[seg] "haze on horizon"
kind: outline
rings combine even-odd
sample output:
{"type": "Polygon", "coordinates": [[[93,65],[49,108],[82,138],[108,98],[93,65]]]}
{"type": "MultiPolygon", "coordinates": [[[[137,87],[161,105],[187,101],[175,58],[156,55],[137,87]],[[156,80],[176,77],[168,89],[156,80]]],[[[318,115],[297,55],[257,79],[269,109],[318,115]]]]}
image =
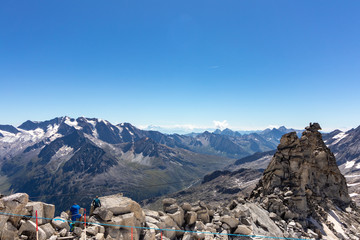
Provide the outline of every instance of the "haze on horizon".
{"type": "Polygon", "coordinates": [[[310,122],[318,121],[325,130],[354,128],[360,125],[359,97],[360,81],[360,21],[358,15],[359,1],[264,1],[151,1],[58,1],[16,1],[4,0],[0,9],[0,114],[1,124],[11,124],[17,126],[27,120],[45,120],[61,116],[77,117],[81,116],[101,118],[114,123],[129,122],[136,126],[143,126],[211,128],[222,123],[234,130],[264,129],[270,125],[302,128],[310,122]]]}

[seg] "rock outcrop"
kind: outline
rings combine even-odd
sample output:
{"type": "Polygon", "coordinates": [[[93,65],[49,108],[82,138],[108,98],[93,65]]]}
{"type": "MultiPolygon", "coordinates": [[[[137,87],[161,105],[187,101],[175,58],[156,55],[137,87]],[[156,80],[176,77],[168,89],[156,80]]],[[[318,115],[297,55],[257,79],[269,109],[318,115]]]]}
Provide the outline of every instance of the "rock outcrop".
{"type": "MultiPolygon", "coordinates": [[[[297,221],[301,226],[305,228],[316,225],[314,221],[321,222],[326,222],[330,211],[338,211],[342,213],[351,206],[355,209],[357,208],[351,201],[344,176],[340,173],[334,156],[330,150],[326,146],[319,131],[321,128],[318,123],[310,124],[302,134],[300,139],[295,132],[283,135],[276,152],[258,184],[251,194],[251,199],[259,203],[267,210],[276,216],[287,221],[297,221]]],[[[323,228],[321,233],[326,234],[323,228]]]]}
{"type": "Polygon", "coordinates": [[[53,205],[40,202],[29,202],[29,196],[24,193],[17,193],[12,195],[4,197],[0,199],[0,210],[2,213],[0,216],[0,239],[7,240],[21,239],[25,239],[35,236],[36,228],[35,218],[31,218],[31,216],[35,216],[37,211],[38,216],[39,230],[39,239],[42,240],[48,239],[52,234],[54,230],[50,223],[53,218],[54,218],[55,206],[53,205]],[[28,216],[30,217],[23,217],[28,216]]]}

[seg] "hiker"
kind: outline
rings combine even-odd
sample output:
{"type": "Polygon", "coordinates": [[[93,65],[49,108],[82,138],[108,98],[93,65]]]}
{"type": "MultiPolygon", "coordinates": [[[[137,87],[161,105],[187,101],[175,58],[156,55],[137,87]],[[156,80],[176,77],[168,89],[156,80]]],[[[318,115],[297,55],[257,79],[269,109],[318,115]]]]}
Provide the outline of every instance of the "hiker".
{"type": "Polygon", "coordinates": [[[77,203],[74,203],[74,205],[72,205],[70,209],[71,215],[71,220],[74,221],[72,222],[77,221],[81,218],[81,214],[79,213],[80,207],[77,203]]]}
{"type": "Polygon", "coordinates": [[[93,210],[94,210],[99,207],[101,207],[101,202],[99,198],[98,197],[97,195],[95,199],[93,199],[92,204],[93,210]]]}

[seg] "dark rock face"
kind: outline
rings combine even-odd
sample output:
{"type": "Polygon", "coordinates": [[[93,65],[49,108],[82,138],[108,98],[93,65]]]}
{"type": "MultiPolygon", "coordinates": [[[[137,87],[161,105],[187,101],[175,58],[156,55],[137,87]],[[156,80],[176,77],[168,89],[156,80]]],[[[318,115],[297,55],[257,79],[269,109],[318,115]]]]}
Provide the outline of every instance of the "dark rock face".
{"type": "Polygon", "coordinates": [[[16,128],[10,125],[0,125],[0,130],[6,131],[12,133],[14,133],[15,134],[19,132],[16,128]]]}
{"type": "Polygon", "coordinates": [[[328,200],[340,207],[344,207],[350,204],[351,200],[348,191],[345,178],[340,172],[337,166],[335,157],[323,142],[321,133],[317,131],[321,129],[319,123],[315,123],[308,126],[299,139],[295,132],[285,134],[281,139],[278,149],[264,173],[262,178],[252,193],[251,198],[261,201],[266,209],[284,218],[304,219],[314,214],[315,210],[318,206],[324,206],[328,200]]]}
{"type": "Polygon", "coordinates": [[[25,122],[19,126],[17,127],[26,130],[35,130],[36,128],[40,128],[46,131],[46,130],[49,125],[60,124],[63,120],[63,118],[59,117],[61,118],[56,118],[49,120],[41,122],[37,122],[31,121],[29,120],[25,122]]]}

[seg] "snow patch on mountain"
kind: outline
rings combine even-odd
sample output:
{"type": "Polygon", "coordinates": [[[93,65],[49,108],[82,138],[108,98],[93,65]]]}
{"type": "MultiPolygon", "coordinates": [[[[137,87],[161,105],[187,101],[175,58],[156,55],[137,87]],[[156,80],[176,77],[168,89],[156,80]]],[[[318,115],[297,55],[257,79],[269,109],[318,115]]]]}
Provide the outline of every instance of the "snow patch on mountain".
{"type": "Polygon", "coordinates": [[[99,138],[99,135],[96,128],[95,127],[92,131],[92,135],[96,138],[99,138]]]}
{"type": "MultiPolygon", "coordinates": [[[[123,123],[121,123],[119,127],[119,125],[115,126],[119,129],[120,134],[122,133],[123,129],[122,125],[123,127],[123,123]]],[[[122,135],[120,135],[120,136],[121,136],[122,135]]]]}
{"type": "Polygon", "coordinates": [[[209,139],[205,137],[202,137],[198,139],[201,143],[203,146],[209,146],[210,144],[210,143],[209,139]]]}
{"type": "Polygon", "coordinates": [[[19,132],[15,134],[3,131],[0,131],[4,136],[4,137],[0,139],[0,158],[11,158],[18,154],[23,152],[26,148],[40,142],[44,140],[49,143],[62,136],[61,134],[57,133],[60,125],[57,124],[47,126],[46,133],[43,129],[39,128],[32,130],[25,130],[18,128],[19,132]]]}
{"type": "Polygon", "coordinates": [[[78,130],[80,130],[83,128],[80,126],[78,126],[78,122],[76,120],[72,119],[68,118],[70,117],[65,117],[65,119],[64,123],[68,125],[73,127],[78,130]]]}
{"type": "Polygon", "coordinates": [[[170,163],[181,166],[182,166],[184,165],[179,162],[174,161],[170,160],[170,163]]]}
{"type": "Polygon", "coordinates": [[[335,140],[335,141],[330,144],[331,145],[332,145],[336,144],[348,135],[348,134],[345,133],[345,132],[341,132],[339,133],[332,138],[337,140],[335,140]]]}
{"type": "Polygon", "coordinates": [[[350,168],[352,168],[354,166],[355,162],[355,160],[351,160],[353,161],[347,161],[345,165],[345,169],[350,168]]]}
{"type": "Polygon", "coordinates": [[[0,132],[4,137],[9,136],[14,136],[17,134],[12,133],[2,130],[0,130],[0,132]]]}
{"type": "Polygon", "coordinates": [[[130,129],[129,131],[128,127],[125,127],[128,132],[133,136],[134,136],[134,134],[130,129]]]}
{"type": "Polygon", "coordinates": [[[360,175],[345,175],[346,179],[347,178],[360,177],[360,175]]]}
{"type": "Polygon", "coordinates": [[[47,130],[44,136],[44,137],[49,138],[50,141],[54,141],[56,139],[60,137],[62,137],[62,135],[58,133],[57,134],[59,127],[59,125],[57,124],[53,125],[49,125],[47,128],[47,130]]]}
{"type": "Polygon", "coordinates": [[[107,125],[110,124],[107,120],[104,120],[99,118],[97,119],[99,123],[102,122],[107,125]]]}
{"type": "Polygon", "coordinates": [[[151,162],[152,158],[148,156],[144,156],[143,153],[137,154],[136,155],[133,151],[129,151],[125,153],[124,154],[122,157],[124,160],[131,162],[137,163],[142,165],[151,166],[151,162]]]}
{"type": "Polygon", "coordinates": [[[71,158],[74,154],[74,149],[69,146],[65,145],[64,145],[52,156],[48,164],[47,165],[49,166],[50,170],[54,172],[57,171],[60,166],[71,158]]]}
{"type": "Polygon", "coordinates": [[[360,182],[358,183],[347,184],[348,188],[349,187],[355,186],[360,184],[360,182]]]}
{"type": "Polygon", "coordinates": [[[121,149],[116,147],[116,145],[110,144],[103,141],[97,138],[97,136],[92,136],[88,134],[84,134],[85,137],[87,138],[97,146],[100,148],[106,149],[113,153],[115,155],[121,155],[123,153],[121,149]]]}
{"type": "Polygon", "coordinates": [[[73,152],[74,149],[72,147],[66,145],[62,146],[52,157],[51,160],[56,158],[60,158],[65,156],[72,152],[73,152]]]}
{"type": "Polygon", "coordinates": [[[93,128],[95,128],[97,123],[96,121],[92,120],[86,119],[87,122],[93,126],[93,128]]]}

